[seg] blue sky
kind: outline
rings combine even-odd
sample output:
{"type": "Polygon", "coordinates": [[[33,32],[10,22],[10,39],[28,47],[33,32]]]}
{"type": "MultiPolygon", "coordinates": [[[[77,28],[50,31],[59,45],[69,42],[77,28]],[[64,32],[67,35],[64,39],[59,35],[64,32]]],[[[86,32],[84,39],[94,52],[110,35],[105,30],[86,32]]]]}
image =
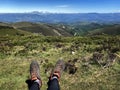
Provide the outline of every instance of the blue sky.
{"type": "Polygon", "coordinates": [[[28,12],[35,11],[52,12],[56,12],[73,13],[86,13],[90,12],[107,13],[120,12],[120,0],[0,0],[0,12],[28,12]]]}

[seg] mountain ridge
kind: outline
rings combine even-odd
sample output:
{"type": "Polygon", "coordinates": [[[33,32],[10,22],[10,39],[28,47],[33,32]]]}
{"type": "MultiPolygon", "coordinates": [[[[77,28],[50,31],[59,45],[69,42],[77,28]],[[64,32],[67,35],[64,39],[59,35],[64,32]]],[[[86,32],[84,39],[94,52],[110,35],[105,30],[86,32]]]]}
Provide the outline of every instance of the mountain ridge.
{"type": "Polygon", "coordinates": [[[105,24],[91,23],[81,22],[68,24],[60,23],[56,24],[40,23],[26,22],[22,22],[8,23],[4,23],[0,22],[0,32],[4,34],[4,33],[2,32],[6,32],[5,34],[9,34],[9,32],[10,32],[15,35],[19,33],[19,31],[18,30],[30,33],[37,33],[41,34],[45,36],[68,36],[66,37],[71,36],[81,36],[96,35],[104,35],[102,34],[111,35],[120,35],[120,24],[105,24]]]}
{"type": "Polygon", "coordinates": [[[30,12],[28,13],[0,13],[0,21],[3,22],[20,22],[24,21],[33,22],[37,22],[52,23],[66,23],[81,22],[89,22],[104,23],[120,23],[120,13],[57,13],[41,12],[30,12]]]}
{"type": "MultiPolygon", "coordinates": [[[[46,36],[73,36],[71,34],[62,28],[56,26],[51,24],[39,23],[26,22],[22,22],[10,23],[2,23],[1,21],[0,26],[0,33],[4,35],[17,35],[19,33],[23,31],[23,32],[27,33],[27,32],[30,33],[34,33],[38,34],[38,33],[43,35],[46,36]]],[[[23,34],[25,33],[21,33],[23,34]]]]}

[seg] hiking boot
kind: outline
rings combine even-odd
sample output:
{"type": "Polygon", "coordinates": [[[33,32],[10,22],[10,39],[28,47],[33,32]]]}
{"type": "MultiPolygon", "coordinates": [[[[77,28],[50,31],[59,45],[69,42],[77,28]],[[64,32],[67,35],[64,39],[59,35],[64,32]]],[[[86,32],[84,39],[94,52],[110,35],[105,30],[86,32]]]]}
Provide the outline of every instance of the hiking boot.
{"type": "Polygon", "coordinates": [[[37,61],[32,61],[30,65],[30,69],[31,81],[35,81],[36,82],[41,86],[42,82],[41,81],[40,74],[40,70],[39,65],[37,61]]]}
{"type": "Polygon", "coordinates": [[[54,68],[51,73],[50,78],[51,81],[52,77],[56,76],[58,79],[59,80],[63,71],[65,68],[65,62],[62,60],[58,60],[56,63],[55,67],[54,68]]]}

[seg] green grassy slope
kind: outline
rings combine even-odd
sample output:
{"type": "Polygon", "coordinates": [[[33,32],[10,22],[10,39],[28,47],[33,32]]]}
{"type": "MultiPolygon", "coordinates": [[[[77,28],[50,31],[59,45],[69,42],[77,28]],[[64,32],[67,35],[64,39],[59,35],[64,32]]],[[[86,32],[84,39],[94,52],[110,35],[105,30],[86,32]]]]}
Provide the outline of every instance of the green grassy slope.
{"type": "Polygon", "coordinates": [[[11,35],[27,35],[32,33],[29,33],[29,32],[16,29],[12,28],[14,27],[8,26],[4,26],[6,25],[2,26],[1,24],[0,29],[0,36],[11,35]]]}
{"type": "Polygon", "coordinates": [[[67,25],[69,26],[65,26],[69,29],[67,31],[71,33],[73,35],[77,34],[75,35],[79,36],[77,35],[83,35],[81,36],[88,35],[86,34],[90,31],[93,31],[94,29],[98,29],[106,26],[107,25],[103,25],[98,23],[94,23],[82,22],[76,22],[78,23],[74,23],[67,25]]]}
{"type": "Polygon", "coordinates": [[[40,33],[45,36],[78,36],[93,35],[99,35],[103,34],[114,35],[120,35],[120,25],[118,24],[112,24],[110,25],[106,24],[90,23],[80,22],[69,24],[60,23],[54,24],[37,23],[25,22],[8,23],[2,23],[1,21],[0,26],[13,27],[13,29],[29,32],[34,33],[40,33]]]}
{"type": "Polygon", "coordinates": [[[99,35],[103,34],[114,35],[120,35],[120,25],[111,25],[106,27],[105,27],[94,30],[90,32],[90,34],[94,35],[98,35],[101,34],[99,35]]]}
{"type": "Polygon", "coordinates": [[[48,24],[41,23],[37,23],[23,22],[17,22],[19,23],[14,23],[13,26],[14,27],[18,29],[25,30],[23,31],[28,31],[34,33],[40,33],[46,36],[72,36],[64,30],[60,28],[60,29],[48,24]]]}
{"type": "Polygon", "coordinates": [[[9,26],[9,23],[1,22],[0,21],[0,26],[9,26]]]}
{"type": "Polygon", "coordinates": [[[40,65],[40,72],[43,83],[41,90],[46,90],[48,78],[50,74],[50,71],[53,67],[58,59],[62,57],[66,63],[66,68],[60,80],[60,84],[61,90],[119,90],[120,88],[119,83],[120,85],[120,36],[106,36],[84,37],[46,37],[39,35],[37,35],[33,34],[35,35],[15,36],[0,36],[0,90],[28,90],[25,81],[29,76],[29,66],[32,60],[37,60],[40,65]]]}

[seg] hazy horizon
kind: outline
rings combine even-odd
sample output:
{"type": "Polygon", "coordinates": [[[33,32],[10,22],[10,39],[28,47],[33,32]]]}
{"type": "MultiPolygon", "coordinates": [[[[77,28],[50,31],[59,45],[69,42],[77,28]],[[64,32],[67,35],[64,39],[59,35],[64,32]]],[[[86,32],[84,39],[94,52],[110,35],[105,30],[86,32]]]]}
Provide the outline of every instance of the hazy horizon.
{"type": "Polygon", "coordinates": [[[36,13],[41,13],[46,14],[44,13],[55,14],[113,14],[117,13],[115,14],[119,13],[120,13],[120,12],[56,12],[42,11],[30,11],[28,12],[0,12],[0,14],[26,14],[33,13],[38,14],[36,13]]]}
{"type": "Polygon", "coordinates": [[[0,13],[23,13],[27,12],[26,13],[34,11],[44,12],[57,13],[116,13],[120,12],[119,5],[120,1],[118,0],[99,0],[101,1],[95,0],[58,0],[60,1],[56,0],[33,0],[35,1],[31,0],[5,0],[3,1],[4,0],[0,1],[0,7],[1,5],[0,13]]]}

